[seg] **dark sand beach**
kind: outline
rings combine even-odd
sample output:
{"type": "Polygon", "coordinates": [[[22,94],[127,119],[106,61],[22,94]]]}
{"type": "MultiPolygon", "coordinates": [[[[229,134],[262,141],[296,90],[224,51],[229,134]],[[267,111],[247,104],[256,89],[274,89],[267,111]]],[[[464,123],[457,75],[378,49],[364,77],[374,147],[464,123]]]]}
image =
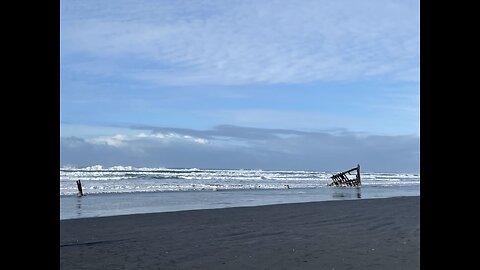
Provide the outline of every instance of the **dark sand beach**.
{"type": "Polygon", "coordinates": [[[273,269],[420,269],[420,196],[377,199],[347,200],[217,209],[131,215],[60,220],[60,269],[273,269]]]}

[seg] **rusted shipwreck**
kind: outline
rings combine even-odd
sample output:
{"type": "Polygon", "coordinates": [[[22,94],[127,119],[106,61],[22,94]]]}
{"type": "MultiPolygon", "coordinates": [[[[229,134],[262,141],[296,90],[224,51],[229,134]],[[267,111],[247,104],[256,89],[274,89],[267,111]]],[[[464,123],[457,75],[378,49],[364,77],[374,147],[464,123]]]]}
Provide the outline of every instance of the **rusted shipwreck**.
{"type": "Polygon", "coordinates": [[[331,176],[332,182],[328,184],[328,186],[343,187],[360,187],[361,185],[360,169],[360,165],[358,163],[356,167],[349,170],[338,173],[331,176]],[[355,177],[351,179],[347,176],[352,176],[352,172],[354,176],[355,177]]]}

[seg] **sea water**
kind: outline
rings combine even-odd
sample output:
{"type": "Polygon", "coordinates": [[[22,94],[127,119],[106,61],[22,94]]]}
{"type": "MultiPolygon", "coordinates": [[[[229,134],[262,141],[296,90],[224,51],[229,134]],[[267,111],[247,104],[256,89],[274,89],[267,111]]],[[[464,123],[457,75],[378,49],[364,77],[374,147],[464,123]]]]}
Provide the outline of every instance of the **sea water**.
{"type": "Polygon", "coordinates": [[[362,187],[358,188],[332,187],[326,185],[331,182],[330,176],[337,172],[277,170],[279,171],[236,169],[228,170],[216,169],[178,168],[174,169],[164,168],[141,168],[117,166],[113,167],[92,166],[83,168],[61,167],[60,172],[60,219],[106,216],[130,214],[218,208],[318,201],[391,197],[400,196],[420,196],[420,175],[413,173],[385,173],[361,172],[362,187]],[[81,181],[83,192],[86,196],[77,197],[77,180],[81,181]]]}

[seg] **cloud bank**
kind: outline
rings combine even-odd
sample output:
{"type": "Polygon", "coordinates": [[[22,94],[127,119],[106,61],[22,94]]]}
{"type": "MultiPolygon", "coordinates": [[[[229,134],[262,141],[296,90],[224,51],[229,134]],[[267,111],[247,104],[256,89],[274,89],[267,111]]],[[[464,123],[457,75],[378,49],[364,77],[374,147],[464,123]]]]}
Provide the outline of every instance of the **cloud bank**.
{"type": "Polygon", "coordinates": [[[345,131],[334,134],[325,132],[311,132],[283,129],[266,129],[223,125],[207,130],[201,130],[143,126],[133,127],[138,133],[127,135],[121,134],[89,138],[61,137],[61,165],[88,166],[99,164],[106,166],[122,165],[179,168],[179,167],[251,169],[304,170],[338,171],[360,163],[365,171],[386,172],[419,172],[419,138],[414,136],[394,136],[360,135],[345,131]]]}

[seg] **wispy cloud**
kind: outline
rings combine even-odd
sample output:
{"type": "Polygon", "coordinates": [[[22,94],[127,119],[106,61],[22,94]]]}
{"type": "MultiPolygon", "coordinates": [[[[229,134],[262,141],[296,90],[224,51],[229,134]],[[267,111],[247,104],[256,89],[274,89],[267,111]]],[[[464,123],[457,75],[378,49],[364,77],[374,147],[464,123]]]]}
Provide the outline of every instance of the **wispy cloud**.
{"type": "Polygon", "coordinates": [[[201,144],[205,144],[209,141],[205,139],[192,137],[191,135],[179,135],[181,134],[171,132],[167,133],[156,132],[148,134],[146,133],[139,133],[132,136],[132,135],[117,134],[112,136],[105,136],[95,137],[90,139],[84,140],[88,143],[99,145],[107,145],[117,147],[123,147],[127,145],[132,142],[139,141],[149,141],[157,143],[187,142],[191,142],[201,144]]]}
{"type": "Polygon", "coordinates": [[[86,139],[75,137],[61,137],[61,163],[83,166],[99,164],[109,166],[120,165],[177,167],[228,168],[285,169],[340,170],[360,162],[366,171],[417,172],[419,161],[419,142],[416,136],[379,136],[342,132],[336,134],[328,132],[309,132],[286,129],[268,129],[233,126],[220,126],[207,130],[184,129],[163,127],[140,127],[134,127],[138,132],[134,134],[119,134],[112,136],[103,136],[86,139]]]}
{"type": "Polygon", "coordinates": [[[331,1],[305,0],[299,1],[276,0],[262,1],[247,0],[213,1],[128,1],[124,0],[92,1],[61,0],[61,24],[62,60],[65,68],[73,72],[79,72],[100,76],[112,76],[159,85],[183,85],[216,84],[231,85],[253,83],[297,83],[321,80],[352,80],[386,76],[394,79],[418,81],[419,35],[419,12],[418,1],[390,1],[376,0],[367,2],[349,0],[331,1]]]}

